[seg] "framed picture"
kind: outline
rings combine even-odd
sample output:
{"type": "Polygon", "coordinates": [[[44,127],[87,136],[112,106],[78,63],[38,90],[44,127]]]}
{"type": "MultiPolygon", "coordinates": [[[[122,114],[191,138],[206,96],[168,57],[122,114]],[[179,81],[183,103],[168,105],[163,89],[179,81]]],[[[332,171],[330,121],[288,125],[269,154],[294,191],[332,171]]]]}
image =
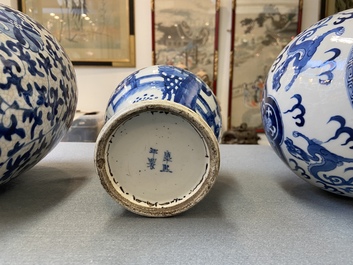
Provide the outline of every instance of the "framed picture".
{"type": "Polygon", "coordinates": [[[244,123],[249,127],[255,128],[259,131],[262,131],[262,122],[260,108],[264,86],[268,71],[276,58],[282,50],[300,31],[301,26],[302,0],[233,0],[232,19],[231,58],[230,71],[228,115],[228,128],[239,127],[244,123]]]}
{"type": "Polygon", "coordinates": [[[218,52],[218,34],[219,18],[220,0],[151,0],[152,16],[152,54],[153,64],[162,64],[173,65],[191,71],[205,81],[216,95],[218,52]]]}
{"type": "Polygon", "coordinates": [[[353,0],[321,0],[321,18],[323,18],[334,14],[347,9],[353,8],[353,0]]]}
{"type": "Polygon", "coordinates": [[[134,0],[103,0],[99,1],[93,0],[18,0],[18,4],[19,10],[25,13],[37,21],[49,30],[57,39],[61,44],[72,61],[76,65],[103,65],[119,67],[135,67],[135,46],[134,23],[134,0]]]}

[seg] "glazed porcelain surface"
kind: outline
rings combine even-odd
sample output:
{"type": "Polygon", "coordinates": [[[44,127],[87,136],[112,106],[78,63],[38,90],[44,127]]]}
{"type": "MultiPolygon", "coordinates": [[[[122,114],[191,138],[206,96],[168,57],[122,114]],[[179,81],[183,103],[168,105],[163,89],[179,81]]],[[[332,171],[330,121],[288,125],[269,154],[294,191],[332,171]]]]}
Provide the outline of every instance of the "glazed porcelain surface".
{"type": "Polygon", "coordinates": [[[271,67],[266,85],[262,107],[262,118],[267,137],[271,145],[281,159],[300,177],[312,184],[332,193],[353,197],[353,76],[353,9],[345,11],[323,19],[301,33],[286,46],[271,67]]]}
{"type": "Polygon", "coordinates": [[[152,100],[165,100],[175,102],[185,106],[199,114],[207,123],[213,131],[217,139],[220,140],[222,128],[220,110],[216,98],[209,87],[192,73],[182,69],[170,66],[157,65],[142,69],[130,75],[119,84],[110,98],[106,114],[106,120],[110,119],[114,114],[130,105],[141,101],[152,100]]]}
{"type": "Polygon", "coordinates": [[[2,71],[0,79],[0,184],[8,181],[39,162],[61,139],[69,128],[75,113],[77,98],[77,92],[74,68],[59,44],[45,28],[24,14],[6,6],[0,4],[0,67],[2,71]]]}
{"type": "Polygon", "coordinates": [[[102,184],[111,196],[130,211],[147,216],[171,216],[187,210],[201,200],[208,192],[215,181],[219,168],[219,149],[218,142],[221,132],[221,120],[217,101],[210,88],[194,75],[184,70],[169,66],[152,66],[136,72],[126,78],[117,88],[109,101],[106,117],[107,121],[99,135],[96,144],[95,162],[102,184]]]}

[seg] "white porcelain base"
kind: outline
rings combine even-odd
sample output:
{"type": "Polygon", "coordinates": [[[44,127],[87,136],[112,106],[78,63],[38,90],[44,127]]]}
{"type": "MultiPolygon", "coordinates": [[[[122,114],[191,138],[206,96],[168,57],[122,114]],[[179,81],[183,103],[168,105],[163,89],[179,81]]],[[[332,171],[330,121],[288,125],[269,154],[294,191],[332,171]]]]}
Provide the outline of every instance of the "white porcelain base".
{"type": "Polygon", "coordinates": [[[111,196],[128,209],[139,214],[149,216],[169,216],[177,214],[186,210],[193,206],[205,196],[213,184],[218,173],[219,167],[219,152],[218,143],[212,131],[208,126],[197,114],[180,104],[165,101],[147,102],[134,103],[129,110],[123,113],[118,113],[109,120],[99,135],[96,146],[96,165],[102,184],[111,196]]]}

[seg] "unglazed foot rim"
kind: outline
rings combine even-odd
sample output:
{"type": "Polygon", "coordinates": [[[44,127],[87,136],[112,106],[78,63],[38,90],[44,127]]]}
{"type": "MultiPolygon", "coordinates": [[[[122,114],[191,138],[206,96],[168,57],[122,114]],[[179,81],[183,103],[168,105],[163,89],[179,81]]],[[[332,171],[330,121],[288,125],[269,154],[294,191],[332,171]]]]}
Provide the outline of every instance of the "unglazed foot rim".
{"type": "Polygon", "coordinates": [[[130,108],[122,113],[116,113],[104,126],[97,139],[95,153],[95,161],[97,172],[104,188],[114,199],[127,209],[135,213],[146,216],[157,217],[172,216],[185,211],[195,205],[209,192],[215,181],[219,170],[220,158],[218,142],[213,132],[206,122],[200,118],[198,114],[178,103],[160,100],[160,101],[146,101],[132,104],[130,108]]]}

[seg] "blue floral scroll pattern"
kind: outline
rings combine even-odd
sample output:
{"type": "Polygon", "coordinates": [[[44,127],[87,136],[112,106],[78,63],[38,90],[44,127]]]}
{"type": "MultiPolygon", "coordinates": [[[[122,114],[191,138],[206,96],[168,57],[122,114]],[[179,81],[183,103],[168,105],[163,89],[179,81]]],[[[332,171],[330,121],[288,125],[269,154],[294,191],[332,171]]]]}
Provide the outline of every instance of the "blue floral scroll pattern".
{"type": "Polygon", "coordinates": [[[316,183],[321,184],[324,189],[338,194],[353,193],[353,158],[349,158],[341,156],[330,151],[323,146],[323,144],[334,140],[338,140],[339,136],[344,134],[348,135],[348,140],[341,145],[346,145],[350,142],[353,142],[353,129],[345,126],[345,119],[340,116],[333,116],[329,122],[336,121],[341,125],[336,131],[335,135],[325,142],[315,139],[311,139],[305,135],[297,131],[293,131],[293,137],[297,138],[301,138],[305,140],[307,144],[306,150],[294,144],[294,139],[287,137],[284,142],[287,150],[293,158],[290,158],[288,164],[294,165],[293,170],[298,172],[298,175],[307,179],[311,179],[310,175],[315,179],[316,183]],[[345,173],[352,172],[352,177],[348,178],[345,178],[338,176],[334,173],[339,167],[343,167],[345,173]],[[300,161],[308,166],[306,167],[300,167],[297,161],[300,161]]]}
{"type": "Polygon", "coordinates": [[[320,75],[319,83],[328,85],[333,78],[333,71],[336,67],[335,59],[341,54],[340,50],[336,48],[328,50],[327,53],[332,53],[332,56],[325,62],[314,66],[309,64],[323,40],[328,36],[334,34],[338,36],[342,35],[344,32],[344,27],[340,26],[333,28],[323,33],[312,38],[318,30],[327,26],[332,17],[332,16],[318,22],[312,27],[304,31],[300,34],[289,44],[286,47],[278,57],[275,62],[271,70],[273,73],[273,90],[278,91],[282,86],[282,78],[288,69],[289,65],[293,65],[292,69],[294,72],[291,79],[285,86],[285,90],[288,91],[301,73],[310,68],[319,68],[330,65],[330,69],[320,75]],[[326,79],[321,78],[326,76],[326,79]]]}
{"type": "MultiPolygon", "coordinates": [[[[158,71],[140,75],[141,70],[138,71],[129,76],[118,85],[110,99],[108,105],[108,109],[111,108],[115,112],[126,102],[132,98],[131,102],[139,102],[145,100],[153,100],[158,99],[171,101],[182,104],[199,114],[208,124],[213,130],[217,138],[219,139],[221,132],[221,120],[220,111],[216,103],[216,99],[212,92],[205,83],[198,79],[190,72],[171,66],[155,66],[158,71]],[[156,93],[152,94],[143,94],[143,96],[134,96],[140,92],[152,87],[155,89],[156,93]],[[207,102],[212,102],[213,105],[217,107],[214,111],[207,102]]],[[[106,120],[110,118],[110,116],[106,116],[106,120]]]]}
{"type": "Polygon", "coordinates": [[[19,12],[0,5],[0,34],[3,40],[0,44],[0,62],[2,66],[0,78],[0,164],[0,184],[6,182],[34,165],[50,151],[58,142],[69,127],[75,112],[77,99],[75,74],[70,61],[58,43],[53,38],[41,25],[19,12]]]}

